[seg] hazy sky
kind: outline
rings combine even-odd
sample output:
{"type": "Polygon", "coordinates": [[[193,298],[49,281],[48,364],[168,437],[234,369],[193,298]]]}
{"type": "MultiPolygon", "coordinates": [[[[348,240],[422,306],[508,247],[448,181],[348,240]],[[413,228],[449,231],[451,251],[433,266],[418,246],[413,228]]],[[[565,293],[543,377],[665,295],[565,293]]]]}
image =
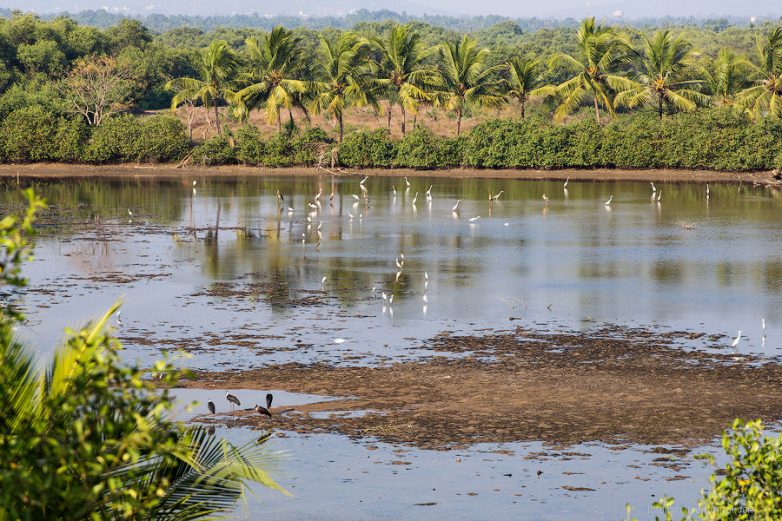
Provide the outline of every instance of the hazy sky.
{"type": "Polygon", "coordinates": [[[437,14],[495,14],[516,17],[580,17],[588,15],[609,16],[619,9],[628,18],[671,15],[676,16],[691,16],[729,15],[747,17],[753,16],[782,15],[782,0],[594,0],[590,2],[583,0],[479,0],[396,0],[392,2],[380,0],[287,0],[283,2],[268,0],[222,0],[218,3],[211,0],[0,0],[0,6],[47,12],[58,10],[78,11],[84,9],[98,9],[106,7],[113,11],[126,12],[137,14],[158,12],[168,14],[224,14],[256,12],[262,14],[295,14],[300,11],[310,15],[341,14],[353,9],[364,8],[375,10],[384,8],[416,14],[426,13],[437,14]]]}

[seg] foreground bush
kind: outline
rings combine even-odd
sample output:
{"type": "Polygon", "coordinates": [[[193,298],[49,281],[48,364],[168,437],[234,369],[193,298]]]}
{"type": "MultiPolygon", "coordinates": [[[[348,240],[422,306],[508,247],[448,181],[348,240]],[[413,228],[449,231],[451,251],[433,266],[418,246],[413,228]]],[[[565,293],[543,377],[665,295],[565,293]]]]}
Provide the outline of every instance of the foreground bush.
{"type": "Polygon", "coordinates": [[[465,138],[444,138],[436,135],[431,131],[423,127],[419,126],[412,131],[407,133],[402,140],[396,144],[396,156],[394,162],[396,166],[420,169],[442,168],[455,167],[464,164],[463,153],[465,138]]]}
{"type": "Polygon", "coordinates": [[[339,146],[339,164],[350,167],[388,167],[392,165],[396,153],[394,144],[391,140],[389,133],[385,128],[375,130],[359,130],[347,134],[339,146]]]}
{"type": "MultiPolygon", "coordinates": [[[[25,319],[5,298],[0,309],[0,401],[4,408],[0,420],[0,519],[197,519],[231,511],[244,492],[247,482],[257,482],[284,492],[260,467],[268,456],[263,445],[268,436],[238,448],[209,434],[203,428],[189,427],[170,420],[174,405],[168,391],[157,391],[144,370],[120,363],[120,344],[107,330],[107,323],[117,306],[93,323],[77,331],[68,331],[65,345],[58,349],[48,367],[40,368],[31,351],[17,341],[14,331],[25,319]]],[[[44,204],[28,191],[29,210],[24,217],[8,216],[0,221],[0,289],[6,297],[26,282],[20,275],[21,264],[31,258],[31,245],[26,237],[31,233],[35,212],[44,204]]],[[[177,383],[172,365],[160,361],[153,369],[168,387],[177,383]]]]}
{"type": "MultiPolygon", "coordinates": [[[[722,439],[722,447],[730,459],[724,467],[710,477],[711,486],[709,490],[703,492],[697,508],[680,510],[682,521],[701,520],[782,520],[782,436],[768,437],[763,435],[764,426],[760,420],[746,422],[735,420],[731,429],[724,433],[722,439]]],[[[653,509],[662,513],[662,517],[656,516],[656,520],[664,519],[670,521],[674,518],[674,499],[665,497],[653,505],[653,509]]],[[[707,457],[714,465],[714,457],[707,457]]],[[[628,505],[628,519],[630,509],[628,505]]]]}

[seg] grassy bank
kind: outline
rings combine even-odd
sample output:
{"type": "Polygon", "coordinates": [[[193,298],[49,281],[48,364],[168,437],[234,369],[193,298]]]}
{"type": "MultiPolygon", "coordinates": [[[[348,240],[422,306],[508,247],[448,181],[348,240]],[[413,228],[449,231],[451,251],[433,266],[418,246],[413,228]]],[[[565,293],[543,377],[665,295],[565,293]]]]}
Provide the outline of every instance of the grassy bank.
{"type": "Polygon", "coordinates": [[[290,128],[278,133],[263,133],[256,127],[249,125],[225,132],[200,143],[191,143],[184,123],[172,116],[139,117],[128,115],[113,118],[96,127],[88,127],[78,120],[55,116],[33,107],[14,111],[0,125],[0,161],[4,163],[60,162],[77,164],[178,163],[184,160],[194,166],[239,165],[279,167],[334,165],[353,168],[470,169],[674,169],[749,172],[769,170],[782,165],[782,121],[771,119],[754,122],[731,110],[714,109],[659,118],[645,113],[621,116],[602,126],[588,119],[564,125],[533,118],[522,121],[500,120],[486,121],[460,137],[441,137],[421,125],[401,139],[392,139],[386,130],[358,130],[348,133],[341,145],[319,127],[290,128]]]}

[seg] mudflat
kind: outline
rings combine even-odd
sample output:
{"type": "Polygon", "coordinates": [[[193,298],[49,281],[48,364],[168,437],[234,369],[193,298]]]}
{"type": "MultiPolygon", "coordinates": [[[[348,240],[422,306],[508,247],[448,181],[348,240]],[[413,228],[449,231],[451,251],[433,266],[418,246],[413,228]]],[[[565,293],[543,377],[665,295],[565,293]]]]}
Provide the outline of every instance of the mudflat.
{"type": "Polygon", "coordinates": [[[277,406],[271,420],[252,411],[199,416],[198,421],[290,430],[305,433],[332,432],[433,449],[452,448],[482,442],[542,441],[561,446],[593,441],[609,443],[669,444],[687,447],[712,441],[735,418],[762,418],[768,422],[782,419],[782,367],[775,360],[739,354],[721,347],[730,340],[688,332],[657,333],[650,330],[605,326],[585,331],[543,333],[522,329],[471,336],[440,335],[426,342],[436,354],[419,361],[372,367],[353,367],[286,364],[242,371],[200,372],[182,385],[198,388],[278,389],[332,396],[338,399],[295,407],[277,406]],[[683,349],[676,341],[681,338],[702,343],[703,349],[683,349]]]}

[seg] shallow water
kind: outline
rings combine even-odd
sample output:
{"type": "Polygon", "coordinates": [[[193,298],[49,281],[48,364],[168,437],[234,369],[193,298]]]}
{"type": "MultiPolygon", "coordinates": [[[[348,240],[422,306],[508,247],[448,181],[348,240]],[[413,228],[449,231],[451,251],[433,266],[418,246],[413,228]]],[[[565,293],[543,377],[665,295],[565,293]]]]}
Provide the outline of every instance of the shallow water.
{"type": "MultiPolygon", "coordinates": [[[[125,301],[116,327],[130,358],[145,364],[159,357],[160,350],[183,349],[192,356],[181,364],[212,370],[252,367],[270,363],[325,361],[336,364],[383,364],[427,355],[425,340],[443,331],[470,332],[528,327],[547,330],[590,328],[605,323],[725,335],[726,349],[739,328],[744,333],[738,351],[782,355],[782,199],[768,188],[734,184],[711,185],[709,200],[703,184],[660,184],[661,202],[652,202],[649,183],[570,182],[566,193],[561,182],[414,178],[408,192],[399,178],[374,178],[366,182],[370,202],[353,205],[361,177],[333,180],[329,177],[225,178],[194,178],[150,180],[130,177],[119,179],[76,179],[35,184],[52,207],[41,223],[35,262],[26,269],[31,287],[24,300],[31,323],[20,333],[45,354],[62,335],[62,327],[98,315],[117,299],[125,301]],[[306,206],[322,188],[321,208],[311,212],[306,206]],[[285,195],[282,213],[277,211],[276,190],[285,195]],[[505,190],[499,201],[490,204],[487,194],[505,190]],[[404,267],[398,271],[394,260],[404,253],[404,267]],[[457,198],[462,200],[458,215],[450,211],[457,198]],[[767,338],[762,340],[761,317],[767,322],[767,338]],[[431,205],[423,194],[432,185],[431,205]],[[332,185],[338,194],[330,206],[332,185]],[[382,296],[394,296],[390,306],[382,296]]],[[[414,451],[412,466],[375,462],[365,446],[337,436],[291,437],[276,442],[296,455],[282,466],[295,485],[296,499],[274,498],[263,510],[265,520],[326,513],[333,518],[469,518],[491,514],[495,518],[574,519],[583,511],[593,518],[623,518],[626,500],[643,510],[665,490],[691,502],[707,481],[701,468],[692,479],[667,482],[638,446],[620,453],[604,447],[589,447],[590,458],[568,460],[537,478],[522,456],[541,447],[513,446],[514,456],[493,455],[485,462],[479,447],[471,449],[470,465],[452,467],[457,453],[414,451]],[[568,492],[561,485],[592,487],[596,491],[568,492]],[[443,482],[436,494],[424,493],[431,481],[443,482]],[[562,472],[574,467],[586,473],[562,479],[562,472]],[[626,466],[636,457],[641,470],[626,466]],[[635,477],[648,472],[651,483],[635,477]],[[515,475],[512,486],[503,473],[515,475]]],[[[16,181],[3,184],[0,201],[6,209],[18,202],[16,181]]],[[[245,430],[229,429],[228,436],[240,440],[245,430]]],[[[701,346],[682,338],[681,348],[701,346]]]]}

